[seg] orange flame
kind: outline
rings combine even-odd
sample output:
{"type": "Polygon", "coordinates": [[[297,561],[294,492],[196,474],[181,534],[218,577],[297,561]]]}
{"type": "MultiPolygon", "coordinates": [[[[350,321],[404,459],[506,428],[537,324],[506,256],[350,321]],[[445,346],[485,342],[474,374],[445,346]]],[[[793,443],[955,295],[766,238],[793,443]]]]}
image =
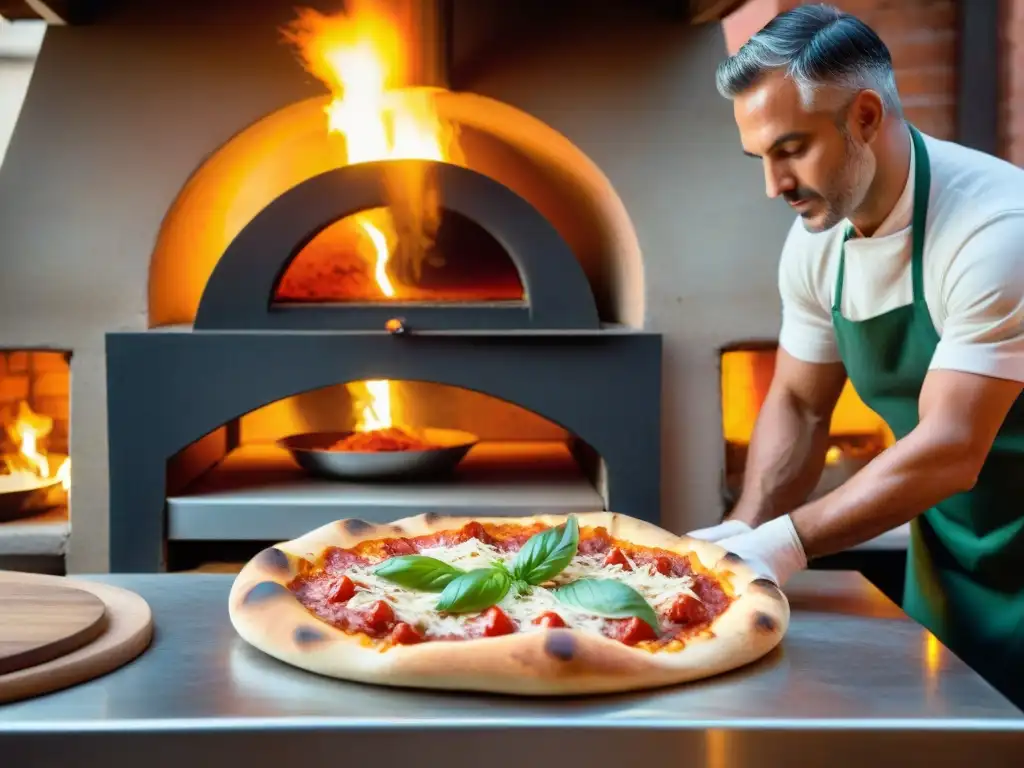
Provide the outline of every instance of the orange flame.
{"type": "MultiPolygon", "coordinates": [[[[454,129],[440,120],[428,91],[401,91],[399,81],[405,70],[404,53],[396,23],[371,2],[350,2],[348,12],[329,16],[304,8],[285,32],[285,38],[298,48],[305,68],[329,88],[333,97],[326,109],[326,131],[344,138],[347,164],[387,160],[418,159],[445,161],[459,154],[454,129]]],[[[369,249],[360,252],[374,263],[373,274],[383,296],[393,300],[400,294],[391,272],[417,279],[440,220],[440,199],[429,179],[405,169],[401,175],[391,172],[385,184],[388,207],[356,214],[354,218],[367,237],[369,249]]],[[[365,394],[356,427],[361,432],[393,427],[391,385],[387,380],[365,381],[365,394]]]]}
{"type": "Polygon", "coordinates": [[[17,447],[17,453],[1,455],[8,474],[20,478],[21,484],[27,486],[40,485],[42,481],[58,479],[66,492],[70,486],[70,458],[65,457],[55,471],[51,472],[50,456],[40,446],[40,440],[48,435],[53,429],[53,419],[45,415],[35,413],[26,401],[19,402],[17,415],[13,423],[6,428],[8,436],[17,447]]]}

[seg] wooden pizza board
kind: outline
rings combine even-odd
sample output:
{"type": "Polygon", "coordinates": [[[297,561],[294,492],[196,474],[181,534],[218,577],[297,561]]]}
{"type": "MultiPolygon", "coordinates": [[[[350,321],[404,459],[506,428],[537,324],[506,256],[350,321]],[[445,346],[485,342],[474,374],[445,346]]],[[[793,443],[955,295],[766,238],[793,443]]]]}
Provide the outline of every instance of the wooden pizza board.
{"type": "Polygon", "coordinates": [[[105,674],[131,661],[148,647],[152,637],[152,613],[146,601],[130,591],[104,584],[46,575],[0,570],[0,703],[27,698],[74,685],[105,674]]]}

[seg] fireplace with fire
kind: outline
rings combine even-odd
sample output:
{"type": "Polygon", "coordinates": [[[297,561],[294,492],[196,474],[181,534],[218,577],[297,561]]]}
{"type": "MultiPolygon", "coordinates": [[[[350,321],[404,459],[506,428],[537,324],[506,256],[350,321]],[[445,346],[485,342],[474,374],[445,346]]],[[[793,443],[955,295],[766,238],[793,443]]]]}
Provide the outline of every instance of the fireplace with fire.
{"type": "Polygon", "coordinates": [[[63,549],[68,533],[68,493],[70,488],[69,427],[69,395],[70,383],[69,354],[57,351],[29,349],[0,349],[0,568],[32,567],[37,570],[61,570],[63,549]]]}
{"type": "Polygon", "coordinates": [[[213,560],[244,560],[259,548],[343,517],[383,522],[418,513],[504,515],[612,509],[658,523],[660,506],[661,338],[624,321],[614,297],[598,292],[602,272],[620,270],[626,287],[639,278],[636,239],[621,202],[596,166],[563,136],[507,103],[442,88],[399,86],[405,52],[398,19],[379,3],[349,3],[345,14],[301,10],[284,31],[297,56],[296,76],[315,76],[331,93],[284,107],[244,128],[196,169],[164,218],[150,269],[150,330],[107,334],[111,568],[116,571],[185,570],[213,560]]]}

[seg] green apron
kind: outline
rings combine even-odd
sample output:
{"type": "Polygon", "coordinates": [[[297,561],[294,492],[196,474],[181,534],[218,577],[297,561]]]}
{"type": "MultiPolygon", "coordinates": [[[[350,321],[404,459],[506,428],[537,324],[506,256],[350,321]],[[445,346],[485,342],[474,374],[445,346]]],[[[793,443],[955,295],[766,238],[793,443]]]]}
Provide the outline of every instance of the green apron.
{"type": "MultiPolygon", "coordinates": [[[[903,609],[1012,701],[1024,709],[1024,395],[1016,401],[998,435],[973,490],[952,496],[912,520],[903,609]]],[[[840,311],[845,268],[845,241],[852,236],[852,227],[846,231],[841,252],[832,313],[838,347],[849,378],[859,397],[889,425],[898,440],[918,426],[919,394],[939,339],[925,302],[923,272],[924,240],[931,176],[927,149],[919,132],[910,127],[915,154],[915,185],[912,227],[912,303],[858,323],[843,318],[840,311]]]]}

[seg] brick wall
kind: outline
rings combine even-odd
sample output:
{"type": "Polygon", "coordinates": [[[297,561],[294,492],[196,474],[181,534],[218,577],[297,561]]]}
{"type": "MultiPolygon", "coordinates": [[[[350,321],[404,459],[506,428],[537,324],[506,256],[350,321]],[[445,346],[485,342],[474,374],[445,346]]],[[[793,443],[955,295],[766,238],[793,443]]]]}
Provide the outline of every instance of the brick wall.
{"type": "Polygon", "coordinates": [[[1009,161],[1024,167],[1024,0],[1002,0],[1001,47],[1002,68],[1001,87],[1001,154],[1009,161]]]}
{"type": "MultiPolygon", "coordinates": [[[[857,16],[872,27],[886,43],[892,55],[899,89],[908,118],[923,131],[936,137],[951,139],[955,137],[956,53],[956,0],[832,0],[831,4],[857,16]]],[[[804,4],[809,4],[809,0],[752,0],[725,21],[728,47],[732,53],[755,31],[779,12],[804,4]]]]}
{"type": "MultiPolygon", "coordinates": [[[[51,452],[67,454],[69,438],[69,415],[70,371],[67,356],[62,352],[11,350],[0,350],[0,427],[9,424],[17,412],[19,403],[25,400],[34,412],[53,418],[53,429],[42,445],[51,452]]],[[[0,443],[4,442],[6,431],[0,428],[0,443]]]]}

